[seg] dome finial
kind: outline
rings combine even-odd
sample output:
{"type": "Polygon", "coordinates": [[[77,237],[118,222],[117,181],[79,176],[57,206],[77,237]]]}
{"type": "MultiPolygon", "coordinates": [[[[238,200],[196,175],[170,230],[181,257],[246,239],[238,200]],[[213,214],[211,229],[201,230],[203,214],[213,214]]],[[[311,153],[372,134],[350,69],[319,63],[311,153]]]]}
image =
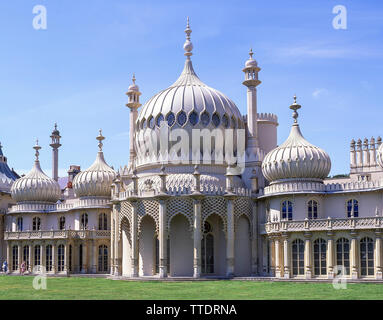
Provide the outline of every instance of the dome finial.
{"type": "Polygon", "coordinates": [[[190,28],[189,21],[189,17],[187,17],[187,25],[185,30],[186,36],[186,40],[183,47],[185,51],[184,55],[189,59],[192,54],[192,52],[191,52],[193,48],[192,42],[190,40],[190,35],[192,32],[192,30],[190,28]]]}
{"type": "Polygon", "coordinates": [[[297,123],[298,114],[297,110],[301,108],[301,105],[297,104],[297,98],[295,94],[294,97],[294,102],[289,108],[293,110],[294,111],[293,113],[294,123],[297,123]]]}
{"type": "Polygon", "coordinates": [[[135,86],[136,77],[135,79],[135,73],[133,73],[132,81],[135,86]]]}
{"type": "Polygon", "coordinates": [[[102,152],[103,143],[102,142],[105,138],[102,134],[102,129],[100,129],[99,132],[99,136],[96,137],[96,139],[100,142],[98,143],[99,151],[102,152]]]}
{"type": "Polygon", "coordinates": [[[250,59],[253,59],[253,52],[251,47],[249,53],[250,59]]]}
{"type": "Polygon", "coordinates": [[[36,150],[35,154],[36,160],[34,161],[39,161],[39,151],[41,148],[41,146],[39,146],[39,141],[37,138],[36,143],[36,145],[32,148],[36,150]]]}

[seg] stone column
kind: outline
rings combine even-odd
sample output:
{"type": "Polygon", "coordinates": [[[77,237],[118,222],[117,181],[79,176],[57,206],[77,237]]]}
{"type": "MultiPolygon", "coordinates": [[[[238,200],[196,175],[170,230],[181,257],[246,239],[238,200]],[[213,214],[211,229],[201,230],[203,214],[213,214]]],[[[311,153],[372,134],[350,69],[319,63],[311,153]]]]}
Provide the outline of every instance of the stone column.
{"type": "Polygon", "coordinates": [[[40,247],[41,251],[40,252],[40,273],[45,273],[46,271],[46,248],[45,243],[42,243],[40,247]]]}
{"type": "Polygon", "coordinates": [[[286,234],[283,234],[283,246],[284,264],[284,278],[290,278],[290,255],[289,240],[287,232],[286,234]]]}
{"type": "MultiPolygon", "coordinates": [[[[115,276],[119,276],[120,275],[119,270],[119,234],[120,230],[119,229],[120,225],[119,218],[119,213],[116,206],[115,207],[115,212],[114,231],[114,240],[113,247],[114,255],[113,253],[114,259],[113,261],[114,265],[114,274],[115,276]]],[[[122,267],[121,270],[122,272],[122,267]]]]}
{"type": "Polygon", "coordinates": [[[70,271],[69,262],[70,258],[69,260],[69,244],[70,246],[69,242],[67,242],[65,243],[64,260],[64,271],[66,275],[68,275],[70,271]]]}
{"type": "Polygon", "coordinates": [[[168,271],[167,260],[167,240],[168,236],[167,227],[167,219],[166,202],[165,198],[163,198],[159,200],[159,274],[160,278],[164,278],[168,276],[167,271],[168,271]]]}
{"type": "Polygon", "coordinates": [[[234,205],[233,201],[234,199],[230,197],[227,202],[227,248],[226,252],[227,260],[226,258],[227,270],[226,275],[229,277],[234,276],[234,258],[235,260],[234,248],[235,242],[234,244],[235,239],[234,226],[234,205]]]}
{"type": "Polygon", "coordinates": [[[132,206],[132,220],[131,235],[132,239],[131,244],[131,257],[132,277],[138,277],[138,224],[138,216],[137,218],[138,203],[137,201],[133,201],[131,202],[132,206]]]}
{"type": "Polygon", "coordinates": [[[335,256],[334,249],[334,243],[333,234],[332,232],[328,232],[327,234],[328,238],[327,245],[327,271],[328,279],[333,279],[334,277],[334,254],[335,256]]]}
{"type": "Polygon", "coordinates": [[[375,278],[381,280],[382,278],[382,241],[381,236],[382,238],[381,230],[376,230],[378,231],[375,231],[376,238],[375,243],[375,278]]]}
{"type": "Polygon", "coordinates": [[[29,245],[28,246],[29,253],[28,258],[28,269],[29,273],[32,273],[33,267],[33,260],[32,258],[34,253],[33,250],[33,246],[31,244],[29,245]]]}
{"type": "Polygon", "coordinates": [[[273,277],[275,277],[275,273],[276,269],[275,264],[275,243],[274,238],[272,235],[269,240],[268,238],[269,243],[269,247],[270,261],[270,272],[273,277]]]}
{"type": "Polygon", "coordinates": [[[306,279],[310,279],[312,276],[312,255],[311,238],[311,234],[312,233],[308,232],[304,234],[305,238],[304,258],[305,272],[305,277],[306,279]]]}
{"type": "Polygon", "coordinates": [[[55,275],[57,271],[56,266],[57,263],[55,262],[57,261],[56,256],[57,252],[56,247],[56,243],[53,243],[52,246],[52,271],[55,275]]]}
{"type": "Polygon", "coordinates": [[[351,278],[354,279],[358,279],[359,275],[359,270],[358,265],[359,267],[358,251],[358,247],[357,234],[355,231],[351,231],[351,238],[352,236],[351,245],[350,257],[351,267],[351,278]]]}
{"type": "Polygon", "coordinates": [[[19,273],[21,273],[21,269],[22,257],[22,247],[19,242],[18,247],[18,269],[19,273]]]}
{"type": "Polygon", "coordinates": [[[193,277],[196,278],[200,278],[201,274],[201,241],[202,237],[201,230],[202,226],[201,215],[201,202],[200,198],[195,198],[194,201],[194,220],[193,224],[194,232],[193,241],[194,239],[193,258],[194,256],[193,264],[194,270],[193,277]]]}
{"type": "Polygon", "coordinates": [[[274,242],[275,250],[275,277],[280,278],[282,277],[281,269],[280,258],[280,240],[279,238],[275,238],[274,242]]]}
{"type": "Polygon", "coordinates": [[[91,263],[92,264],[91,269],[91,273],[97,273],[97,242],[94,238],[91,243],[92,243],[91,256],[92,256],[91,263]]]}
{"type": "Polygon", "coordinates": [[[7,241],[6,254],[6,259],[8,266],[7,274],[8,272],[9,274],[11,266],[10,253],[10,243],[11,242],[7,241]]]}
{"type": "Polygon", "coordinates": [[[82,273],[86,273],[88,272],[87,267],[88,269],[88,241],[86,240],[82,242],[83,246],[83,250],[82,267],[82,273]]]}
{"type": "Polygon", "coordinates": [[[113,208],[111,218],[111,237],[110,256],[111,266],[111,270],[110,274],[113,275],[115,274],[115,263],[114,248],[116,240],[115,235],[115,227],[114,222],[116,214],[116,208],[115,210],[116,205],[113,205],[113,208]]]}
{"type": "Polygon", "coordinates": [[[256,201],[252,201],[252,236],[251,240],[252,260],[252,268],[251,266],[252,274],[253,276],[257,275],[259,271],[258,270],[258,230],[257,203],[256,201]]]}

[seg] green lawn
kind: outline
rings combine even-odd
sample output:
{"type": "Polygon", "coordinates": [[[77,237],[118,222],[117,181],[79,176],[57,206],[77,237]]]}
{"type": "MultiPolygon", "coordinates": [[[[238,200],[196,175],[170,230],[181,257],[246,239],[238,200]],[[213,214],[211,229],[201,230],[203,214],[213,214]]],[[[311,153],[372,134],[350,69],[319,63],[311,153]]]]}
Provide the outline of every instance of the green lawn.
{"type": "Polygon", "coordinates": [[[335,290],[330,283],[263,282],[245,281],[204,281],[170,282],[148,281],[137,282],[99,278],[80,278],[76,277],[62,278],[47,278],[47,290],[35,290],[32,285],[33,277],[25,276],[0,276],[0,299],[132,299],[170,299],[174,300],[193,299],[295,299],[383,299],[383,284],[364,283],[352,284],[347,284],[347,289],[335,290]]]}

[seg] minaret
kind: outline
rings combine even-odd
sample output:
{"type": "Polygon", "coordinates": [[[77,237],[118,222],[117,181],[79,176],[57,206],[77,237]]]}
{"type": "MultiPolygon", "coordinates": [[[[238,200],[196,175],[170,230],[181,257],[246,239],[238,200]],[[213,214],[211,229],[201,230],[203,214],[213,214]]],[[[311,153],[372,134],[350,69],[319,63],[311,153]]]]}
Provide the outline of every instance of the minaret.
{"type": "Polygon", "coordinates": [[[130,132],[129,136],[130,150],[130,158],[129,160],[130,164],[130,168],[133,163],[136,157],[136,153],[134,145],[134,139],[135,129],[138,113],[137,109],[141,106],[140,102],[139,101],[139,97],[141,94],[138,87],[135,82],[136,80],[134,73],[133,76],[132,80],[133,84],[129,86],[128,91],[126,94],[129,98],[128,103],[125,105],[130,108],[130,132]]]}
{"type": "Polygon", "coordinates": [[[57,129],[57,123],[55,123],[54,129],[50,137],[51,138],[51,142],[50,146],[52,147],[52,178],[56,181],[58,181],[58,148],[61,146],[60,141],[60,137],[61,139],[60,133],[57,129]]]}
{"type": "Polygon", "coordinates": [[[257,116],[257,92],[256,87],[262,82],[258,80],[258,72],[261,70],[258,66],[257,61],[253,57],[253,53],[251,48],[249,53],[250,57],[246,62],[243,71],[245,74],[245,81],[242,82],[247,88],[247,124],[249,133],[248,146],[251,148],[258,147],[258,139],[257,116]]]}

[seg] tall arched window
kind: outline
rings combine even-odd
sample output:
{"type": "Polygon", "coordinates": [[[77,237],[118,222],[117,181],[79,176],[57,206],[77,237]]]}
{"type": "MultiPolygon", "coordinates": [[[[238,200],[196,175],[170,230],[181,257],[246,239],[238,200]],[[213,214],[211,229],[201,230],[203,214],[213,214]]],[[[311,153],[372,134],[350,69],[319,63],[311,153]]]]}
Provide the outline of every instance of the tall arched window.
{"type": "Polygon", "coordinates": [[[204,224],[204,232],[201,244],[201,255],[202,273],[208,274],[210,273],[214,273],[214,237],[212,233],[212,228],[210,224],[206,221],[204,224]]]}
{"type": "Polygon", "coordinates": [[[369,276],[374,275],[374,241],[370,238],[366,237],[360,240],[360,254],[361,274],[363,276],[369,276]]]}
{"type": "Polygon", "coordinates": [[[52,245],[47,245],[46,248],[46,271],[49,272],[47,271],[52,271],[52,245]]]}
{"type": "Polygon", "coordinates": [[[41,255],[41,246],[39,245],[35,245],[34,250],[34,266],[36,266],[37,267],[41,265],[41,259],[40,261],[41,255]]]}
{"type": "Polygon", "coordinates": [[[98,271],[101,272],[107,272],[108,270],[108,247],[105,245],[100,245],[99,248],[98,267],[98,271]]]}
{"type": "Polygon", "coordinates": [[[308,219],[317,219],[318,217],[318,202],[314,200],[310,200],[308,203],[308,219]]]}
{"type": "Polygon", "coordinates": [[[297,239],[292,242],[292,267],[293,275],[303,275],[304,273],[304,244],[303,240],[299,239],[297,239]]]}
{"type": "Polygon", "coordinates": [[[347,217],[358,217],[358,210],[359,212],[358,205],[358,201],[354,199],[351,199],[347,201],[347,217]]]}
{"type": "Polygon", "coordinates": [[[341,238],[337,240],[336,245],[337,265],[342,266],[344,267],[344,271],[346,275],[350,275],[350,249],[349,240],[344,238],[341,238]]]}
{"type": "Polygon", "coordinates": [[[88,215],[89,214],[85,213],[81,215],[81,224],[80,228],[83,230],[86,230],[88,227],[88,215]]]}
{"type": "Polygon", "coordinates": [[[22,217],[18,217],[17,219],[17,223],[16,228],[17,226],[17,231],[23,231],[23,219],[22,217]]]}
{"type": "Polygon", "coordinates": [[[105,213],[101,213],[99,216],[99,230],[107,230],[107,215],[105,213]]]}
{"type": "Polygon", "coordinates": [[[66,220],[65,222],[65,217],[63,216],[59,218],[59,230],[65,230],[65,224],[66,220]]]}
{"type": "Polygon", "coordinates": [[[323,239],[318,239],[314,241],[314,274],[317,275],[325,275],[327,274],[326,263],[326,259],[327,245],[325,240],[323,239]]]}
{"type": "Polygon", "coordinates": [[[282,213],[282,219],[285,220],[292,220],[293,210],[292,202],[288,200],[286,200],[282,202],[282,209],[281,207],[282,213]]]}
{"type": "Polygon", "coordinates": [[[59,272],[64,271],[64,267],[65,253],[65,248],[63,244],[61,244],[58,246],[57,255],[58,259],[57,260],[58,265],[58,269],[57,269],[59,272]]]}
{"type": "Polygon", "coordinates": [[[23,248],[23,261],[24,261],[26,265],[26,268],[28,271],[29,267],[29,257],[30,253],[29,250],[29,246],[27,245],[26,244],[23,248]]]}
{"type": "Polygon", "coordinates": [[[41,219],[38,217],[34,217],[32,221],[32,229],[33,231],[37,231],[41,230],[41,219]]]}
{"type": "Polygon", "coordinates": [[[14,271],[18,270],[19,261],[18,260],[18,246],[16,245],[15,244],[12,248],[12,270],[14,271]]]}

